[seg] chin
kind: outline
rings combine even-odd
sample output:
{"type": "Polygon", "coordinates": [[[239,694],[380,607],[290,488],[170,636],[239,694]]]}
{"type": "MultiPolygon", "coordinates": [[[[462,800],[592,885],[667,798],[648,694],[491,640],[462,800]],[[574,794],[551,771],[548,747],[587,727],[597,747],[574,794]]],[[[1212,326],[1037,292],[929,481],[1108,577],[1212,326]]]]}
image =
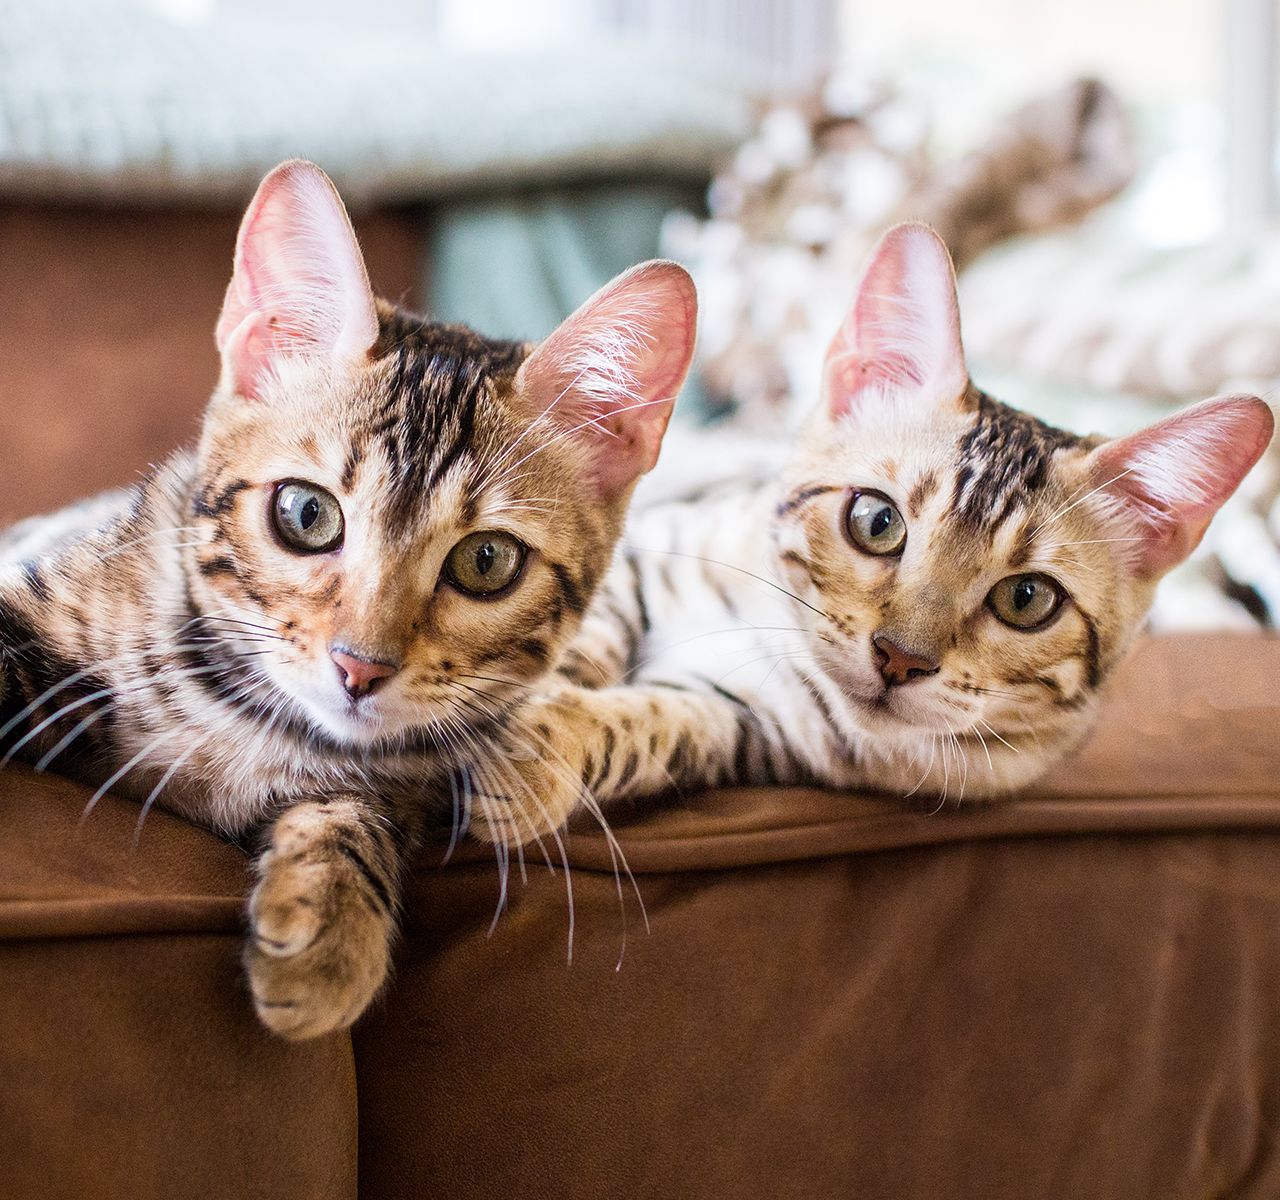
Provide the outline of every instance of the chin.
{"type": "Polygon", "coordinates": [[[360,715],[359,710],[348,704],[318,702],[304,697],[295,697],[295,701],[310,723],[327,738],[343,744],[354,745],[369,744],[388,733],[386,723],[372,716],[368,717],[360,715]]]}
{"type": "Polygon", "coordinates": [[[923,732],[936,732],[941,730],[941,726],[915,711],[916,706],[905,706],[891,693],[857,700],[857,715],[868,731],[879,735],[894,734],[917,737],[923,732]]]}
{"type": "Polygon", "coordinates": [[[291,698],[313,727],[333,742],[356,748],[365,747],[396,736],[426,721],[405,721],[399,713],[375,697],[368,697],[354,704],[344,697],[338,698],[316,698],[292,693],[291,698]]]}
{"type": "Polygon", "coordinates": [[[929,701],[927,697],[910,695],[895,689],[888,691],[874,691],[869,695],[863,693],[851,697],[855,718],[867,734],[891,742],[911,752],[925,739],[959,729],[959,725],[968,724],[962,719],[957,723],[957,714],[929,701]]]}

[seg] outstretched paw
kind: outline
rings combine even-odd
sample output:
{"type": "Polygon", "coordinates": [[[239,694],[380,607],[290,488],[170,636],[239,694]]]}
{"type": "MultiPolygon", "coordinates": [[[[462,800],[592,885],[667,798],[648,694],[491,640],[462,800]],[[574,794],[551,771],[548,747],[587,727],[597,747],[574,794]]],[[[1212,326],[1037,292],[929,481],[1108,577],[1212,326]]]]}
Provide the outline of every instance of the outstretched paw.
{"type": "Polygon", "coordinates": [[[552,836],[560,830],[578,806],[584,791],[581,780],[538,760],[508,763],[503,773],[504,785],[500,791],[492,787],[487,790],[475,783],[472,801],[471,832],[481,841],[511,846],[528,844],[552,836]]]}
{"type": "Polygon", "coordinates": [[[556,834],[588,795],[592,764],[579,707],[561,700],[533,702],[521,711],[521,724],[508,734],[505,745],[492,761],[462,770],[463,787],[471,789],[471,832],[482,841],[520,846],[556,834]]]}
{"type": "Polygon", "coordinates": [[[283,814],[273,832],[272,846],[260,861],[260,879],[249,900],[250,938],[246,951],[246,964],[255,1007],[261,1021],[276,1034],[297,1040],[314,1037],[347,1027],[357,1019],[381,987],[388,973],[392,923],[389,897],[380,896],[369,875],[350,854],[336,848],[332,837],[316,837],[314,806],[304,805],[283,814]]]}

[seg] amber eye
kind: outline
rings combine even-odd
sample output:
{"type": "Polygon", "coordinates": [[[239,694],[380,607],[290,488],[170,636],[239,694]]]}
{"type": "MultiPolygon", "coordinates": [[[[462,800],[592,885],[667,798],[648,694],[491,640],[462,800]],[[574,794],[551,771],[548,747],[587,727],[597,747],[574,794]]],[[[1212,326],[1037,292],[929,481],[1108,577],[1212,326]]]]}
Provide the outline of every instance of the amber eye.
{"type": "Polygon", "coordinates": [[[992,611],[1005,624],[1021,630],[1033,630],[1044,625],[1056,614],[1064,598],[1064,592],[1054,581],[1043,575],[1027,574],[1007,577],[996,584],[989,594],[987,602],[992,611]]]}
{"type": "Polygon", "coordinates": [[[448,581],[460,591],[473,596],[492,596],[510,585],[519,574],[526,555],[525,545],[509,534],[496,531],[487,531],[469,535],[455,546],[446,560],[445,575],[448,581]]]}
{"type": "Polygon", "coordinates": [[[855,492],[848,508],[847,523],[849,534],[856,547],[871,555],[884,556],[901,554],[907,537],[907,527],[899,510],[888,498],[878,492],[866,490],[855,492]]]}
{"type": "Polygon", "coordinates": [[[318,485],[302,482],[288,482],[278,486],[273,499],[271,514],[275,530],[288,547],[300,553],[312,554],[331,551],[341,544],[344,532],[344,520],[342,510],[336,498],[318,485]]]}

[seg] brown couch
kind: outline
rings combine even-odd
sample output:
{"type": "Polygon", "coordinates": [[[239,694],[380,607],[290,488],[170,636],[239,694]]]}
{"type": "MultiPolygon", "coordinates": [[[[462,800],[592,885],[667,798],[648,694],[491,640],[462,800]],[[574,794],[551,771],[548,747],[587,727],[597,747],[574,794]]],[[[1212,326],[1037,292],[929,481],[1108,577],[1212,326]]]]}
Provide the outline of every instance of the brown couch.
{"type": "Polygon", "coordinates": [[[492,857],[472,846],[442,868],[443,845],[430,847],[413,879],[395,983],[353,1034],[292,1047],[255,1028],[237,964],[247,861],[239,850],[160,812],[133,845],[136,806],[106,799],[80,827],[84,790],[16,768],[0,774],[0,1197],[186,1197],[840,1197],[1124,1200],[1280,1196],[1280,640],[1204,635],[1147,640],[1126,666],[1092,744],[1035,796],[991,808],[969,803],[934,813],[869,796],[743,789],[616,818],[651,928],[624,880],[621,903],[605,840],[587,829],[573,834],[574,954],[568,963],[565,882],[538,859],[489,934],[498,888],[492,857]]]}
{"type": "MultiPolygon", "coordinates": [[[[625,922],[605,840],[586,829],[571,838],[575,926],[571,965],[564,875],[532,865],[489,937],[498,888],[492,858],[470,846],[443,870],[433,846],[414,879],[396,983],[353,1034],[297,1047],[272,1040],[253,1023],[237,962],[247,861],[240,851],[158,811],[133,845],[137,807],[107,797],[82,827],[83,789],[17,768],[0,772],[0,1198],[373,1197],[614,1197],[1158,1198],[1280,1195],[1280,1065],[1280,641],[1187,636],[1144,644],[1121,681],[1091,747],[1031,800],[931,813],[882,799],[780,791],[724,792],[651,812],[615,815],[650,923],[624,883],[625,922]]],[[[124,480],[191,432],[215,370],[211,332],[230,261],[236,214],[107,211],[0,205],[0,523],[124,480]]],[[[374,277],[388,295],[401,296],[421,268],[421,231],[406,213],[378,213],[358,223],[374,277]]]]}
{"type": "MultiPolygon", "coordinates": [[[[239,213],[165,209],[95,209],[0,202],[0,525],[130,481],[177,445],[191,439],[218,372],[213,330],[230,273],[239,213]]],[[[373,280],[386,296],[409,301],[423,266],[423,222],[404,210],[381,210],[357,217],[356,225],[373,280]]]]}

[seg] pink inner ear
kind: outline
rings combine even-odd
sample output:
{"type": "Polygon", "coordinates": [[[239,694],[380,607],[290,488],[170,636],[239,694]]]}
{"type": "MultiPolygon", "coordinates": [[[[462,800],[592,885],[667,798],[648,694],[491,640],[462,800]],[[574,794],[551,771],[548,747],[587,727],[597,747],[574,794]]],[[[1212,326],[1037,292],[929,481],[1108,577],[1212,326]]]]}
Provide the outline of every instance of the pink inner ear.
{"type": "Polygon", "coordinates": [[[226,367],[241,393],[254,395],[261,377],[281,356],[310,355],[336,361],[356,361],[371,348],[378,336],[376,309],[365,269],[345,208],[327,176],[313,164],[296,161],[282,164],[263,180],[243,219],[237,241],[235,268],[217,327],[217,341],[226,367]]]}
{"type": "Polygon", "coordinates": [[[837,418],[851,412],[864,393],[892,391],[917,398],[929,406],[956,401],[967,391],[968,376],[962,348],[953,268],[946,247],[932,230],[922,224],[905,224],[888,231],[873,253],[849,313],[833,341],[826,358],[825,385],[829,413],[837,418]]]}
{"type": "Polygon", "coordinates": [[[1135,574],[1154,579],[1185,559],[1200,542],[1214,514],[1233,493],[1264,452],[1273,435],[1274,419],[1269,407],[1257,396],[1234,396],[1205,401],[1126,438],[1107,443],[1094,452],[1093,475],[1099,486],[1122,503],[1127,522],[1138,531],[1133,553],[1135,574]]]}
{"type": "Polygon", "coordinates": [[[591,475],[602,499],[613,500],[625,493],[656,461],[677,394],[690,367],[696,332],[696,292],[688,273],[674,263],[656,261],[640,265],[618,277],[579,308],[532,353],[521,369],[516,388],[536,415],[549,415],[588,451],[591,475]]]}

